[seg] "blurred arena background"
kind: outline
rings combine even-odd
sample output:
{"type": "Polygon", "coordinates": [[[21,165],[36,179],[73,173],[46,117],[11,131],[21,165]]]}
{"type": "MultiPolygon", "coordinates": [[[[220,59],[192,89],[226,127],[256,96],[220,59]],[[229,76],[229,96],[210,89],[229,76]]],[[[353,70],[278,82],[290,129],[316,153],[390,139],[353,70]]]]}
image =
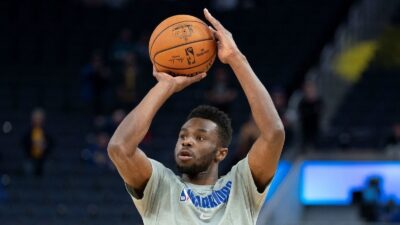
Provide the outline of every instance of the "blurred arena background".
{"type": "MultiPolygon", "coordinates": [[[[400,223],[400,0],[193,0],[2,0],[0,6],[0,225],[22,225],[55,224],[60,225],[143,224],[123,185],[122,180],[110,163],[106,151],[108,141],[115,128],[128,110],[133,108],[154,83],[147,51],[148,38],[155,26],[165,18],[177,14],[190,14],[203,19],[202,10],[206,6],[232,32],[239,46],[271,94],[285,125],[287,139],[281,162],[266,203],[260,214],[258,225],[391,224],[400,223]]],[[[246,148],[256,132],[249,116],[248,105],[231,71],[226,66],[215,63],[206,80],[176,95],[161,109],[141,146],[147,154],[174,169],[173,150],[179,128],[189,110],[199,104],[206,103],[216,105],[227,111],[232,118],[235,132],[229,155],[224,164],[222,172],[244,154],[246,148]]]]}

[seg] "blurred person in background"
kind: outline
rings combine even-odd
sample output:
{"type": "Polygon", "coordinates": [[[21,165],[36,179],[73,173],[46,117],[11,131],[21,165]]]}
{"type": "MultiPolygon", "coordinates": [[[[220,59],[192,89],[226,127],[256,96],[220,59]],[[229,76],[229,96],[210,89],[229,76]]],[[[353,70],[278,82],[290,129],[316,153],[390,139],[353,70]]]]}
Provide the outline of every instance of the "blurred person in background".
{"type": "Polygon", "coordinates": [[[114,64],[123,64],[126,60],[128,54],[133,54],[135,49],[135,44],[132,40],[132,31],[128,28],[123,28],[120,32],[120,33],[118,37],[113,43],[111,49],[111,59],[114,64]]]}
{"type": "Polygon", "coordinates": [[[239,133],[238,140],[235,151],[233,153],[231,161],[230,161],[223,173],[227,173],[230,169],[248,154],[248,152],[251,148],[251,147],[260,135],[260,131],[256,124],[252,115],[250,115],[248,120],[241,126],[239,133]]]}
{"type": "Polygon", "coordinates": [[[140,36],[138,40],[134,43],[134,48],[135,52],[138,57],[138,60],[141,65],[144,64],[148,64],[149,60],[148,41],[150,38],[149,34],[147,32],[143,32],[140,36]]]}
{"type": "Polygon", "coordinates": [[[84,102],[91,106],[91,110],[95,115],[99,115],[105,112],[105,104],[110,87],[109,85],[110,81],[110,69],[104,64],[104,60],[102,54],[98,52],[94,52],[91,58],[90,63],[84,66],[81,72],[81,83],[82,87],[81,92],[82,98],[84,102]]]}
{"type": "Polygon", "coordinates": [[[53,142],[51,134],[47,130],[45,126],[45,113],[43,109],[36,108],[31,114],[31,124],[23,138],[23,144],[27,160],[25,167],[26,174],[33,174],[37,176],[42,176],[44,172],[44,168],[46,160],[53,147],[53,142]]]}
{"type": "Polygon", "coordinates": [[[110,135],[105,131],[100,131],[95,134],[95,138],[94,143],[90,144],[87,148],[83,150],[81,154],[82,160],[83,160],[100,168],[105,168],[113,170],[115,168],[107,155],[107,146],[110,139],[110,135]]]}
{"type": "Polygon", "coordinates": [[[393,195],[392,198],[391,196],[383,207],[382,214],[381,212],[381,217],[380,221],[390,223],[399,223],[400,221],[400,208],[396,203],[396,199],[393,195]]]}
{"type": "Polygon", "coordinates": [[[393,124],[392,128],[391,133],[387,139],[386,144],[387,146],[392,145],[400,146],[400,122],[396,122],[398,123],[393,124]]]}
{"type": "Polygon", "coordinates": [[[303,151],[309,151],[314,149],[319,130],[320,123],[320,119],[323,105],[322,101],[318,95],[316,87],[313,81],[306,81],[303,85],[303,96],[299,103],[298,108],[299,120],[301,128],[302,142],[302,147],[303,151]]]}
{"type": "Polygon", "coordinates": [[[211,7],[217,11],[221,12],[234,11],[232,10],[243,9],[251,9],[256,7],[258,3],[262,2],[263,1],[249,0],[211,0],[211,7]]]}
{"type": "Polygon", "coordinates": [[[285,118],[285,114],[287,109],[287,99],[286,94],[284,89],[280,87],[276,87],[272,89],[271,97],[278,112],[282,120],[285,118]]]}
{"type": "Polygon", "coordinates": [[[112,8],[115,9],[120,9],[124,7],[129,1],[130,0],[104,0],[105,4],[106,4],[112,8]]]}
{"type": "Polygon", "coordinates": [[[126,111],[123,109],[117,108],[119,109],[116,109],[112,112],[111,117],[109,120],[108,124],[106,126],[107,133],[111,136],[115,131],[119,125],[125,117],[126,115],[126,111]]]}
{"type": "Polygon", "coordinates": [[[379,218],[380,212],[380,200],[383,193],[382,192],[381,183],[381,179],[377,177],[370,177],[367,182],[367,186],[362,190],[361,197],[360,212],[361,216],[365,221],[370,222],[377,222],[379,218]]]}
{"type": "Polygon", "coordinates": [[[235,10],[237,8],[239,1],[240,0],[212,0],[211,2],[211,6],[215,11],[222,12],[235,10]]]}
{"type": "Polygon", "coordinates": [[[5,189],[5,188],[1,182],[0,183],[0,203],[1,203],[5,202],[8,198],[8,194],[5,189]]]}
{"type": "Polygon", "coordinates": [[[286,93],[284,88],[277,86],[272,90],[271,97],[273,101],[279,115],[282,121],[285,128],[285,149],[291,146],[292,144],[293,129],[291,120],[288,117],[288,101],[286,93]]]}
{"type": "Polygon", "coordinates": [[[125,56],[123,65],[120,66],[117,70],[118,79],[117,84],[117,91],[116,89],[119,104],[121,105],[117,106],[126,109],[130,109],[130,107],[136,103],[137,99],[137,78],[139,74],[140,69],[137,63],[136,59],[136,55],[133,53],[127,53],[125,56]]]}
{"type": "Polygon", "coordinates": [[[400,159],[400,122],[397,122],[393,124],[391,128],[390,133],[385,139],[384,147],[388,156],[394,159],[400,159]]]}
{"type": "Polygon", "coordinates": [[[87,134],[86,139],[87,143],[86,147],[82,150],[81,155],[81,160],[89,164],[95,165],[99,167],[105,167],[113,169],[114,168],[107,155],[107,147],[110,137],[123,119],[126,115],[126,112],[122,109],[115,109],[111,115],[101,115],[94,117],[93,122],[93,126],[94,130],[87,134]]]}
{"type": "Polygon", "coordinates": [[[208,103],[216,107],[229,114],[232,103],[236,99],[237,95],[237,91],[231,86],[230,81],[230,77],[224,67],[221,66],[216,68],[214,76],[213,75],[214,80],[210,89],[206,92],[205,96],[208,103]]]}

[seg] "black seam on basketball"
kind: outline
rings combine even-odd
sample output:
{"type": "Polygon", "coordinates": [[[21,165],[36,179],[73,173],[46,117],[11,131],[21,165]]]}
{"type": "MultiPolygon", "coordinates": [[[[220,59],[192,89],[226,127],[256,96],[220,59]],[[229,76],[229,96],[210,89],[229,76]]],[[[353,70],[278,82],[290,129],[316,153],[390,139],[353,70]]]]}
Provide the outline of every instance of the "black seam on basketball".
{"type": "Polygon", "coordinates": [[[164,31],[172,26],[173,26],[180,23],[187,22],[196,22],[202,24],[207,27],[208,27],[208,25],[201,21],[194,21],[188,20],[186,21],[182,21],[172,24],[169,26],[160,31],[155,38],[151,44],[149,51],[149,54],[151,54],[151,51],[154,44],[157,39],[164,31]]]}
{"type": "Polygon", "coordinates": [[[216,50],[214,53],[214,54],[202,63],[198,65],[192,67],[184,68],[177,68],[167,67],[160,64],[154,61],[154,63],[164,68],[168,69],[179,70],[183,70],[195,68],[205,64],[205,63],[209,62],[210,59],[216,56],[217,52],[216,50]]]}
{"type": "Polygon", "coordinates": [[[179,45],[174,46],[166,49],[163,49],[163,50],[156,53],[153,58],[152,61],[155,62],[155,57],[159,54],[166,51],[179,47],[186,45],[195,43],[204,41],[213,40],[215,39],[202,39],[195,41],[186,43],[179,45]]]}

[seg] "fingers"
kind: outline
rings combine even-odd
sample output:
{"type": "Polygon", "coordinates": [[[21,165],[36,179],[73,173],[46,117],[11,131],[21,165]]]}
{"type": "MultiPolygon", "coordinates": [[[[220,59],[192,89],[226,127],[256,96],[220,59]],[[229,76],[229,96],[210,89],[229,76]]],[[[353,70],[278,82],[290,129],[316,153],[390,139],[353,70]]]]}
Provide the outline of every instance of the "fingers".
{"type": "Polygon", "coordinates": [[[153,66],[153,76],[158,80],[175,80],[179,83],[190,85],[191,84],[199,81],[206,77],[207,75],[206,73],[202,73],[195,75],[191,77],[185,76],[179,76],[173,77],[169,74],[164,72],[158,72],[154,64],[153,66]]]}
{"type": "Polygon", "coordinates": [[[215,40],[218,41],[222,38],[221,37],[220,33],[216,31],[213,27],[209,26],[209,28],[215,40]]]}
{"type": "Polygon", "coordinates": [[[159,81],[162,77],[161,73],[157,71],[156,67],[153,65],[153,76],[159,81]]]}
{"type": "Polygon", "coordinates": [[[170,76],[168,73],[162,72],[157,71],[157,70],[154,64],[153,65],[153,76],[157,77],[160,76],[169,75],[170,76]]]}
{"type": "Polygon", "coordinates": [[[205,73],[201,73],[194,76],[190,77],[187,77],[187,79],[190,84],[193,83],[197,82],[201,80],[207,76],[207,74],[205,73]]]}
{"type": "Polygon", "coordinates": [[[156,77],[158,72],[157,71],[155,66],[153,63],[153,76],[155,76],[156,77]]]}
{"type": "Polygon", "coordinates": [[[199,80],[200,80],[206,77],[207,75],[208,74],[204,72],[199,74],[198,73],[199,80]]]}
{"type": "Polygon", "coordinates": [[[212,26],[208,26],[212,33],[216,33],[217,32],[212,26]]]}
{"type": "Polygon", "coordinates": [[[208,9],[205,8],[204,10],[204,14],[206,18],[212,25],[216,30],[220,30],[224,29],[223,25],[209,13],[208,9]]]}
{"type": "Polygon", "coordinates": [[[211,32],[216,39],[218,39],[218,33],[212,26],[208,26],[211,32]]]}
{"type": "Polygon", "coordinates": [[[162,72],[158,72],[155,66],[153,64],[153,75],[158,81],[168,79],[168,78],[170,75],[166,73],[162,72]]]}

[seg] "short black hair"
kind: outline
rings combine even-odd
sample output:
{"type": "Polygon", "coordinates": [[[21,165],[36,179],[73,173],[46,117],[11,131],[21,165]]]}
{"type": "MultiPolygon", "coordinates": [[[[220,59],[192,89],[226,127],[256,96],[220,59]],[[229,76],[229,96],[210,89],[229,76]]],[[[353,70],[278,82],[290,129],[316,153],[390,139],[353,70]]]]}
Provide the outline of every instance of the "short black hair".
{"type": "Polygon", "coordinates": [[[224,147],[228,147],[231,141],[232,137],[233,129],[232,130],[231,120],[227,114],[217,108],[213,106],[207,105],[200,105],[192,110],[189,115],[188,114],[187,120],[194,118],[200,118],[210,120],[217,124],[218,128],[218,133],[220,141],[220,144],[224,147]]]}

